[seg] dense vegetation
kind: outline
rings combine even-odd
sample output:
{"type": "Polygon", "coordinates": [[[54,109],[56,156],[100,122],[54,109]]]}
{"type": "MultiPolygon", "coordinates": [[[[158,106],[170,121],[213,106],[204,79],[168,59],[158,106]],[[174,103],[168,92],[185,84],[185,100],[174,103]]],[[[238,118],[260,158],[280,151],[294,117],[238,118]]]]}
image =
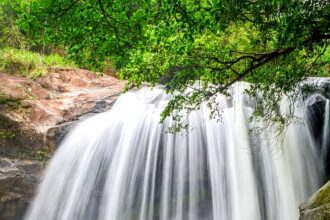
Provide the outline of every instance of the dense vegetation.
{"type": "Polygon", "coordinates": [[[37,78],[48,73],[50,68],[59,67],[75,67],[74,63],[55,51],[57,48],[47,44],[40,41],[35,41],[27,36],[23,29],[19,26],[19,22],[23,15],[26,8],[24,4],[25,1],[10,1],[4,0],[0,2],[0,71],[2,71],[10,74],[19,75],[31,78],[37,78]]]}
{"type": "MultiPolygon", "coordinates": [[[[326,0],[201,0],[197,1],[177,0],[127,0],[123,1],[117,0],[33,0],[27,1],[15,0],[6,2],[16,11],[15,23],[18,30],[17,36],[23,36],[30,41],[31,49],[49,51],[53,48],[60,48],[81,67],[101,69],[106,65],[114,65],[119,71],[121,77],[129,80],[130,86],[138,86],[145,82],[154,85],[158,83],[164,84],[167,91],[175,95],[163,113],[163,118],[174,114],[179,119],[180,115],[172,113],[183,109],[188,112],[197,108],[201,102],[206,101],[212,110],[212,116],[216,116],[218,112],[214,104],[217,94],[228,94],[228,87],[237,81],[244,80],[254,83],[248,93],[255,97],[259,92],[264,99],[257,106],[256,115],[263,114],[275,121],[284,121],[284,117],[277,114],[277,102],[283,94],[289,95],[299,82],[309,76],[329,76],[330,50],[329,46],[330,32],[330,4],[326,0]],[[200,84],[187,92],[183,92],[195,84],[197,79],[200,84]]],[[[8,23],[1,21],[0,28],[8,28],[8,23]]],[[[18,41],[12,38],[15,45],[18,41]]]]}

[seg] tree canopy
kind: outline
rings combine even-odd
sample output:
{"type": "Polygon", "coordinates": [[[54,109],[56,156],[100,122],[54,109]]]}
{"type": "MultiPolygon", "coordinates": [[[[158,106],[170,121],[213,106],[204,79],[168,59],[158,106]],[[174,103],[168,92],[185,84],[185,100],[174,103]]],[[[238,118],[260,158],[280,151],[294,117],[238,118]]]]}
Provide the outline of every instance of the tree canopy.
{"type": "Polygon", "coordinates": [[[62,48],[82,67],[102,68],[104,62],[111,62],[119,71],[120,77],[128,80],[130,86],[140,86],[143,82],[152,85],[163,83],[168,93],[173,93],[174,97],[163,112],[163,118],[171,115],[174,111],[183,109],[189,111],[196,109],[203,102],[207,102],[213,110],[216,94],[227,94],[228,87],[237,81],[243,80],[253,83],[248,93],[254,97],[257,92],[262,94],[265,103],[260,105],[264,114],[270,113],[272,120],[283,120],[275,112],[277,102],[283,94],[289,95],[299,82],[309,76],[328,76],[330,59],[329,41],[330,37],[330,3],[321,0],[170,0],[41,0],[19,1],[21,5],[18,24],[23,34],[38,45],[55,45],[62,48]],[[187,87],[191,87],[199,79],[200,87],[185,93],[187,87]]]}

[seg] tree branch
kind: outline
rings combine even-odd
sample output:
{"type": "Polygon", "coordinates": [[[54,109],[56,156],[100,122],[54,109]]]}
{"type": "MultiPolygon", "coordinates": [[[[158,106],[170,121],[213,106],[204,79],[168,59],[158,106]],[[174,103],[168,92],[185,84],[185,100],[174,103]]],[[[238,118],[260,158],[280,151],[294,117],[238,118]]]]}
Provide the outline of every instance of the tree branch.
{"type": "Polygon", "coordinates": [[[72,9],[75,4],[79,2],[79,0],[74,0],[67,8],[61,9],[61,11],[58,17],[57,18],[57,19],[63,16],[71,10],[69,9],[72,9]]]}
{"type": "Polygon", "coordinates": [[[98,3],[102,14],[105,19],[107,20],[108,24],[110,24],[112,27],[112,22],[111,24],[110,19],[114,21],[115,21],[115,22],[120,24],[121,23],[117,21],[117,20],[110,16],[109,15],[106,11],[102,2],[102,0],[98,0],[98,3]]]}

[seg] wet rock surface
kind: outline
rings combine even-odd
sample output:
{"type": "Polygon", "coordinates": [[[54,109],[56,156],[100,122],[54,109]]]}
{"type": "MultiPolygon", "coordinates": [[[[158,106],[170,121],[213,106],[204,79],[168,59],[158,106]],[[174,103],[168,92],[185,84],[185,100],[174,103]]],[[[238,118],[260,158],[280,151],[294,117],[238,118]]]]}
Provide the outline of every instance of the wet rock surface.
{"type": "Polygon", "coordinates": [[[22,159],[13,159],[2,157],[0,157],[0,219],[5,220],[22,219],[25,210],[31,200],[36,188],[37,184],[39,183],[43,168],[44,168],[44,163],[32,160],[22,159]]]}

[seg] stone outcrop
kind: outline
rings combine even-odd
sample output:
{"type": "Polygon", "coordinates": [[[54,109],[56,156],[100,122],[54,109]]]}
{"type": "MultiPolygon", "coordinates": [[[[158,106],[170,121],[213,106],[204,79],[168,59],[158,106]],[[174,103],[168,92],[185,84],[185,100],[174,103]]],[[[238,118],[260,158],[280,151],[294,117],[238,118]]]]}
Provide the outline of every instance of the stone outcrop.
{"type": "Polygon", "coordinates": [[[8,75],[0,73],[0,132],[1,138],[0,142],[1,150],[14,155],[26,154],[30,154],[32,150],[42,150],[53,151],[59,141],[63,138],[66,128],[79,119],[93,113],[102,112],[110,108],[117,96],[122,92],[125,82],[110,76],[99,77],[95,74],[86,70],[72,69],[53,69],[50,74],[35,81],[26,78],[8,75]]]}
{"type": "Polygon", "coordinates": [[[35,191],[36,186],[39,181],[44,166],[44,162],[55,149],[71,127],[79,120],[96,113],[108,110],[125,86],[125,82],[110,76],[98,76],[90,71],[77,69],[52,69],[48,75],[37,80],[31,80],[23,77],[8,75],[0,72],[0,220],[7,220],[22,219],[24,211],[35,191]]]}
{"type": "Polygon", "coordinates": [[[300,211],[300,216],[299,220],[329,220],[330,218],[330,180],[329,182],[325,184],[322,188],[318,190],[318,192],[313,195],[308,201],[304,203],[299,207],[300,211]]]}
{"type": "Polygon", "coordinates": [[[44,165],[42,162],[32,160],[20,159],[16,159],[0,158],[0,219],[3,220],[22,219],[25,210],[31,200],[33,195],[35,191],[36,186],[39,181],[44,165]]]}

